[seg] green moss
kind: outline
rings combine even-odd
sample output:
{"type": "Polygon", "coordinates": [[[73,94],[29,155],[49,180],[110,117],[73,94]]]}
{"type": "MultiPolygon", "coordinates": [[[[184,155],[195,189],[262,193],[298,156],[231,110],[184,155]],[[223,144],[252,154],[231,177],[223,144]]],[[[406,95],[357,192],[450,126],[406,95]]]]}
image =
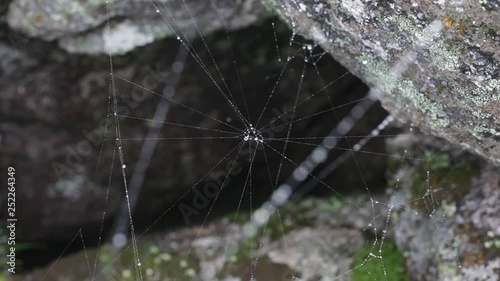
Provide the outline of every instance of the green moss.
{"type": "Polygon", "coordinates": [[[441,153],[430,151],[424,153],[425,160],[415,166],[412,175],[412,181],[410,189],[410,203],[412,207],[424,213],[429,214],[436,209],[444,206],[449,211],[451,206],[454,205],[464,197],[468,193],[470,184],[479,171],[474,163],[464,164],[460,164],[452,163],[448,155],[441,153]]]}
{"type": "MultiPolygon", "coordinates": [[[[138,246],[138,253],[141,265],[140,270],[145,279],[149,279],[148,276],[157,276],[165,278],[179,275],[177,280],[182,281],[192,280],[194,275],[199,271],[199,262],[194,255],[185,256],[185,253],[169,253],[161,251],[154,243],[145,243],[138,246]]],[[[101,248],[99,255],[99,261],[103,267],[104,280],[129,281],[137,280],[135,270],[137,261],[134,257],[132,246],[120,253],[115,251],[111,245],[106,245],[101,248]]]]}
{"type": "Polygon", "coordinates": [[[339,212],[340,208],[341,209],[347,205],[352,206],[359,206],[363,204],[369,200],[369,196],[365,193],[354,193],[350,194],[348,199],[345,197],[338,195],[334,195],[327,199],[329,200],[319,200],[314,204],[317,204],[317,209],[322,212],[331,213],[333,217],[335,215],[339,212]]]}
{"type": "Polygon", "coordinates": [[[484,229],[476,228],[473,223],[470,222],[458,225],[452,247],[454,248],[458,248],[462,247],[464,243],[468,244],[467,249],[462,253],[460,258],[462,267],[465,268],[481,266],[485,266],[496,257],[500,257],[500,235],[496,235],[494,231],[485,231],[484,229]]]}
{"type": "Polygon", "coordinates": [[[341,209],[344,203],[340,197],[338,196],[332,196],[328,201],[324,202],[320,202],[319,209],[319,210],[327,212],[331,212],[334,213],[341,209]]]}
{"type": "Polygon", "coordinates": [[[372,249],[373,244],[369,244],[359,249],[356,254],[353,266],[352,281],[367,281],[380,280],[403,281],[409,281],[410,279],[408,274],[406,273],[404,265],[405,260],[403,255],[399,250],[394,242],[389,240],[386,240],[383,245],[380,256],[383,258],[372,257],[370,254],[376,251],[378,256],[378,249],[372,249]]]}
{"type": "Polygon", "coordinates": [[[500,256],[500,235],[497,235],[492,231],[491,230],[486,233],[486,235],[482,237],[483,244],[483,248],[484,256],[489,258],[494,257],[500,256]]]}
{"type": "MultiPolygon", "coordinates": [[[[257,237],[268,236],[272,241],[282,238],[284,234],[286,234],[291,231],[298,228],[312,225],[312,220],[308,219],[307,212],[316,206],[310,202],[304,202],[298,205],[297,204],[289,203],[283,206],[279,210],[279,216],[277,211],[270,217],[268,223],[263,227],[259,228],[257,237]]],[[[233,213],[225,217],[231,222],[235,221],[235,223],[242,225],[250,221],[251,217],[249,211],[239,211],[237,216],[233,213]]]]}
{"type": "Polygon", "coordinates": [[[249,212],[245,210],[245,211],[240,210],[238,213],[234,212],[232,212],[226,215],[225,218],[232,223],[233,221],[237,224],[241,224],[241,225],[249,221],[250,220],[250,216],[249,212]]]}

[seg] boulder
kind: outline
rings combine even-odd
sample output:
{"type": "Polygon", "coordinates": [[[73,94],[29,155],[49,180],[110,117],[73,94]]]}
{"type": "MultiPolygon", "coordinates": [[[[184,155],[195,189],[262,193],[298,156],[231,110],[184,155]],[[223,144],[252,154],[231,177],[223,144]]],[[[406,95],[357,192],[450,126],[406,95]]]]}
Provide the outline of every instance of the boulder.
{"type": "Polygon", "coordinates": [[[116,1],[112,0],[74,1],[70,0],[56,1],[44,1],[16,0],[11,3],[7,17],[10,28],[22,31],[31,37],[39,38],[50,41],[57,40],[60,47],[72,53],[101,54],[111,52],[115,54],[124,54],[136,48],[170,36],[191,37],[199,32],[203,34],[220,29],[235,29],[247,26],[254,23],[264,15],[264,8],[258,1],[252,0],[236,2],[230,1],[161,1],[157,2],[137,0],[116,1]],[[108,31],[108,18],[111,23],[108,31]]]}
{"type": "Polygon", "coordinates": [[[396,242],[407,258],[406,265],[413,279],[418,281],[433,280],[451,281],[456,280],[472,281],[477,280],[498,280],[500,267],[500,195],[500,178],[497,168],[467,153],[459,152],[446,145],[445,141],[429,137],[409,135],[398,137],[390,141],[390,151],[411,157],[409,161],[401,161],[398,171],[394,173],[393,182],[397,189],[393,194],[392,203],[394,207],[394,235],[396,242]]]}
{"type": "Polygon", "coordinates": [[[296,32],[317,42],[337,60],[371,87],[380,90],[379,98],[386,109],[398,118],[419,127],[424,131],[444,138],[452,143],[459,144],[500,166],[500,74],[499,23],[498,19],[500,6],[496,0],[478,1],[396,1],[324,0],[263,0],[267,7],[291,25],[296,32]],[[439,26],[433,39],[426,30],[432,22],[439,26]],[[395,75],[393,69],[402,63],[407,65],[395,75]],[[422,41],[431,41],[422,47],[422,41]]]}

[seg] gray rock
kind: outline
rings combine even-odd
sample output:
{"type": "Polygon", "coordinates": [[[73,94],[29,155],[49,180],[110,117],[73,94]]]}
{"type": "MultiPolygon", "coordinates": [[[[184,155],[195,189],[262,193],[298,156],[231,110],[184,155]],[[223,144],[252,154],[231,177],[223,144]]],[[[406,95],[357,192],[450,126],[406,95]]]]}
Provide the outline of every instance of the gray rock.
{"type": "MultiPolygon", "coordinates": [[[[274,240],[269,238],[269,230],[254,240],[246,240],[244,233],[244,226],[239,223],[234,224],[232,217],[217,219],[200,227],[183,227],[178,229],[146,234],[137,240],[144,276],[166,281],[179,280],[211,281],[216,280],[232,281],[249,280],[252,275],[256,281],[275,280],[285,280],[308,281],[321,280],[325,281],[336,280],[349,281],[353,271],[351,267],[356,253],[366,242],[361,230],[337,225],[327,226],[317,222],[308,227],[296,225],[288,232],[274,240]]],[[[117,276],[123,276],[123,280],[133,280],[125,278],[132,271],[135,261],[131,246],[117,251],[108,245],[102,245],[100,249],[88,249],[59,259],[52,264],[24,275],[15,275],[13,280],[39,280],[46,276],[52,280],[88,280],[105,281],[117,276]],[[93,261],[97,258],[96,276],[90,276],[86,268],[80,265],[88,260],[93,261]]],[[[303,202],[289,206],[300,209],[311,209],[308,203],[303,202]]],[[[326,200],[316,199],[314,203],[329,204],[326,200]]],[[[296,218],[296,214],[290,214],[290,218],[296,218]]],[[[358,211],[354,210],[352,215],[356,215],[358,211]]],[[[340,214],[343,218],[350,216],[340,214]]],[[[241,211],[240,216],[245,214],[241,211]]]]}
{"type": "Polygon", "coordinates": [[[353,257],[357,250],[363,245],[364,241],[361,232],[353,229],[312,228],[305,228],[289,233],[282,240],[272,244],[267,254],[273,262],[278,263],[285,264],[293,270],[301,273],[299,278],[291,280],[335,280],[344,281],[351,280],[350,276],[353,257]]]}
{"type": "Polygon", "coordinates": [[[460,144],[500,166],[500,118],[499,23],[499,1],[406,1],[314,0],[264,0],[265,4],[293,27],[296,32],[317,42],[335,58],[370,86],[381,90],[380,98],[384,107],[400,119],[411,122],[427,132],[444,137],[451,142],[460,144]],[[439,35],[426,46],[420,46],[422,41],[431,40],[425,30],[432,22],[442,25],[439,35]],[[390,69],[400,64],[402,59],[409,58],[409,64],[395,77],[390,73],[390,69]]]}
{"type": "Polygon", "coordinates": [[[469,178],[458,176],[468,171],[474,165],[473,161],[459,162],[463,158],[470,160],[469,156],[463,154],[455,155],[446,147],[437,148],[435,138],[411,136],[411,140],[399,137],[392,144],[397,143],[407,149],[406,153],[411,154],[419,149],[433,147],[439,151],[434,157],[415,165],[402,165],[398,173],[400,189],[394,196],[402,196],[406,198],[405,207],[395,211],[394,234],[397,245],[407,254],[407,267],[414,280],[472,281],[479,280],[499,280],[500,258],[500,212],[498,208],[500,200],[500,176],[497,168],[483,163],[476,167],[477,171],[470,174],[469,178]],[[427,166],[424,170],[418,169],[419,165],[427,166]],[[428,180],[420,181],[426,178],[425,172],[428,171],[428,180]],[[442,160],[451,158],[450,162],[442,160]]]}
{"type": "Polygon", "coordinates": [[[41,38],[45,40],[58,40],[60,46],[69,52],[74,53],[100,54],[105,53],[124,54],[136,48],[169,36],[191,37],[199,32],[203,34],[223,28],[231,30],[243,27],[255,22],[264,14],[265,10],[257,0],[249,0],[236,3],[231,1],[158,1],[154,2],[138,0],[117,1],[113,0],[72,1],[68,0],[51,1],[47,0],[42,1],[16,0],[11,3],[7,19],[11,28],[23,31],[31,37],[41,38]],[[108,17],[110,21],[110,29],[106,28],[108,17]]]}

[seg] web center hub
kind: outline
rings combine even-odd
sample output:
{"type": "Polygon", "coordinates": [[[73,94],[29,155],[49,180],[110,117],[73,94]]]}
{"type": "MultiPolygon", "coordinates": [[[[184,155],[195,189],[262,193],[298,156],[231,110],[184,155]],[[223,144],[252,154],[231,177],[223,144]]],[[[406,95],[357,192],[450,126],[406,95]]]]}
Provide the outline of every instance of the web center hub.
{"type": "Polygon", "coordinates": [[[263,137],[261,133],[252,126],[251,126],[245,130],[243,139],[247,142],[252,141],[256,142],[257,143],[263,143],[263,137]]]}

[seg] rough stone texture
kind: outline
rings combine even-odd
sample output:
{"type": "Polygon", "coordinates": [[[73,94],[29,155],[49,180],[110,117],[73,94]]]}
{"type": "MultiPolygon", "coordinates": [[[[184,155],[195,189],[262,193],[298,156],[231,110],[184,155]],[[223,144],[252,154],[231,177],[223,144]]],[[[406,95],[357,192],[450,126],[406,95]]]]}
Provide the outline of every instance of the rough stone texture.
{"type": "Polygon", "coordinates": [[[343,229],[321,228],[315,229],[306,228],[290,233],[281,241],[274,243],[267,254],[273,262],[278,263],[285,264],[296,271],[301,273],[300,280],[334,280],[344,281],[351,280],[350,273],[353,257],[357,250],[364,242],[360,231],[352,229],[343,229]]]}
{"type": "Polygon", "coordinates": [[[25,32],[28,36],[50,40],[58,40],[60,46],[69,52],[76,53],[101,54],[111,52],[115,54],[123,54],[136,48],[166,37],[175,35],[191,37],[198,32],[205,33],[223,28],[232,30],[243,27],[255,22],[265,13],[261,4],[256,0],[249,0],[236,3],[232,1],[155,1],[131,0],[122,1],[110,0],[75,1],[71,0],[45,0],[41,1],[21,0],[16,0],[11,3],[7,17],[9,25],[13,28],[25,32]],[[111,29],[107,29],[108,14],[110,19],[111,29]]]}
{"type": "Polygon", "coordinates": [[[293,27],[297,33],[314,40],[351,71],[371,86],[381,90],[380,98],[384,107],[399,118],[411,122],[426,131],[441,136],[454,143],[458,143],[500,166],[500,78],[499,20],[499,4],[496,0],[478,1],[403,1],[399,0],[385,1],[335,0],[264,0],[267,6],[293,27]],[[441,24],[442,30],[432,43],[420,48],[408,68],[403,70],[402,77],[394,78],[389,70],[410,52],[416,50],[421,41],[430,39],[424,29],[433,21],[441,24]]]}
{"type": "MultiPolygon", "coordinates": [[[[139,238],[138,245],[144,279],[152,280],[207,281],[219,280],[224,281],[240,281],[249,280],[252,275],[256,281],[278,280],[295,281],[335,280],[344,281],[351,280],[353,261],[356,251],[366,243],[363,233],[365,227],[357,228],[356,215],[363,215],[370,207],[366,206],[354,210],[347,204],[341,206],[324,199],[314,199],[296,204],[287,205],[281,216],[283,225],[268,225],[260,229],[258,239],[250,240],[246,238],[243,218],[250,214],[240,211],[237,223],[233,224],[233,216],[215,220],[200,227],[185,227],[174,230],[148,234],[139,238]],[[325,206],[337,209],[339,219],[338,224],[325,217],[317,217],[325,206]],[[314,222],[306,227],[299,223],[301,213],[314,222]],[[278,233],[278,239],[272,239],[272,230],[278,230],[282,227],[288,228],[285,234],[278,233]]],[[[99,250],[90,249],[59,259],[52,264],[24,275],[14,275],[12,281],[22,280],[27,281],[45,279],[57,281],[70,280],[87,280],[104,281],[117,279],[127,281],[135,280],[134,269],[135,260],[131,248],[116,250],[104,244],[99,250]],[[92,265],[97,257],[96,275],[92,278],[86,265],[87,261],[92,265]]],[[[381,210],[380,216],[387,216],[387,210],[381,210]]],[[[357,201],[356,197],[347,197],[346,200],[357,201]]]]}
{"type": "Polygon", "coordinates": [[[429,158],[422,163],[414,160],[414,164],[402,164],[393,179],[400,178],[397,182],[399,189],[394,195],[391,204],[395,206],[394,221],[394,236],[398,245],[407,255],[407,267],[414,279],[418,281],[432,280],[453,281],[474,281],[479,280],[492,281],[500,279],[500,204],[500,175],[496,167],[483,163],[476,167],[478,170],[470,174],[470,182],[464,182],[464,178],[458,178],[458,175],[474,165],[469,155],[451,150],[450,147],[435,145],[442,142],[433,138],[412,135],[398,138],[390,142],[393,152],[419,157],[419,151],[432,149],[434,157],[429,158]],[[438,159],[451,159],[449,163],[438,159]],[[429,175],[425,181],[427,170],[429,175]],[[421,170],[418,166],[426,168],[421,170]],[[461,162],[464,158],[468,161],[461,162]]]}

